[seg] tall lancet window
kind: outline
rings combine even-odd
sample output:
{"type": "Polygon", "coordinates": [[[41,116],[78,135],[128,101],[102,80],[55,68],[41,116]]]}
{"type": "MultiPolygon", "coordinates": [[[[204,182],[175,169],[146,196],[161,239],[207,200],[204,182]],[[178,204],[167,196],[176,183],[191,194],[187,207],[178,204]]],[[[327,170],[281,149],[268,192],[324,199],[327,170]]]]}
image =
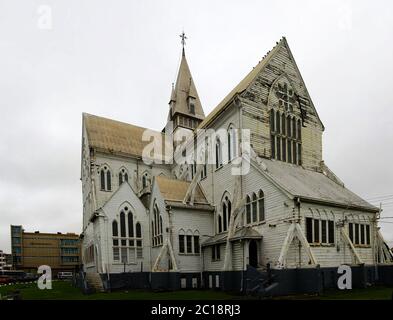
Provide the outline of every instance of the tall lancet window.
{"type": "Polygon", "coordinates": [[[99,174],[100,176],[100,186],[102,191],[111,191],[111,172],[108,166],[106,165],[104,165],[100,170],[99,174]]]}
{"type": "Polygon", "coordinates": [[[277,84],[278,88],[275,95],[278,99],[278,104],[274,104],[274,106],[270,111],[270,126],[271,148],[271,158],[274,159],[294,164],[301,165],[301,154],[302,150],[301,145],[301,135],[302,121],[300,118],[300,114],[296,114],[294,110],[296,103],[295,95],[293,91],[287,83],[282,84],[277,84]]]}
{"type": "Polygon", "coordinates": [[[216,168],[218,168],[222,167],[223,163],[222,156],[222,146],[221,142],[219,138],[217,138],[216,141],[215,155],[216,157],[216,168]]]}
{"type": "Polygon", "coordinates": [[[113,255],[113,262],[120,262],[126,264],[133,264],[137,262],[137,259],[143,259],[142,242],[142,228],[140,223],[138,222],[135,223],[134,214],[128,205],[122,206],[119,216],[119,220],[113,220],[112,225],[112,233],[113,255]],[[120,231],[119,226],[118,221],[120,221],[120,231]]]}
{"type": "Polygon", "coordinates": [[[128,182],[128,173],[125,168],[122,168],[119,173],[119,186],[124,182],[128,182]]]}
{"type": "Polygon", "coordinates": [[[230,161],[237,157],[237,139],[236,130],[233,125],[230,125],[227,136],[228,140],[228,161],[230,161]]]}

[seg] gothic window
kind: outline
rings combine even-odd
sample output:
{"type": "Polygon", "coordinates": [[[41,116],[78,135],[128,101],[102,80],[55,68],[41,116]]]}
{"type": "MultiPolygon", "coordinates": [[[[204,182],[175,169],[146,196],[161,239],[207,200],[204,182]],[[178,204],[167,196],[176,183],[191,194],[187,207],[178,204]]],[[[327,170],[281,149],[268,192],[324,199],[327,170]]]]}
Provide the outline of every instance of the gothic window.
{"type": "Polygon", "coordinates": [[[153,208],[152,226],[152,230],[153,246],[161,246],[163,242],[163,235],[162,231],[163,229],[162,222],[162,218],[159,211],[158,207],[156,203],[154,203],[153,208]]]}
{"type": "Polygon", "coordinates": [[[222,204],[222,218],[223,216],[222,223],[223,224],[222,229],[223,231],[227,231],[229,226],[230,221],[231,209],[231,203],[228,197],[229,196],[225,196],[224,200],[222,204]]]}
{"type": "Polygon", "coordinates": [[[119,186],[124,182],[128,182],[128,174],[125,168],[122,168],[119,173],[119,186]]]}
{"type": "Polygon", "coordinates": [[[264,194],[262,190],[260,190],[258,194],[258,217],[260,222],[265,220],[265,209],[264,198],[264,194]]]}
{"type": "Polygon", "coordinates": [[[194,232],[193,240],[194,242],[193,241],[194,254],[198,254],[200,253],[200,249],[199,232],[197,231],[194,232]]]}
{"type": "Polygon", "coordinates": [[[257,198],[255,193],[253,193],[252,196],[252,222],[257,222],[257,198]]]}
{"type": "Polygon", "coordinates": [[[178,235],[179,243],[179,253],[185,253],[185,234],[184,230],[180,230],[178,235]]]}
{"type": "Polygon", "coordinates": [[[264,194],[262,190],[261,190],[257,193],[259,194],[253,193],[250,195],[246,195],[246,224],[249,224],[263,222],[265,219],[265,213],[264,194]]]}
{"type": "Polygon", "coordinates": [[[113,256],[113,261],[118,263],[122,263],[131,264],[136,263],[136,259],[143,259],[142,242],[142,231],[140,223],[138,221],[135,226],[134,223],[133,214],[129,208],[125,205],[120,212],[120,234],[117,220],[113,220],[112,225],[112,234],[113,256]]]}
{"type": "Polygon", "coordinates": [[[218,233],[221,233],[222,231],[222,217],[219,213],[218,218],[218,223],[217,221],[218,225],[218,233]]]}
{"type": "Polygon", "coordinates": [[[148,172],[144,172],[142,176],[142,189],[144,189],[148,187],[149,185],[149,176],[148,172]]]}
{"type": "Polygon", "coordinates": [[[216,169],[221,168],[223,164],[222,159],[222,146],[221,142],[219,138],[217,138],[216,143],[215,154],[216,152],[216,169]]]}
{"type": "Polygon", "coordinates": [[[208,151],[209,143],[208,144],[209,138],[207,137],[205,137],[204,152],[205,157],[206,158],[202,159],[203,163],[203,168],[201,174],[201,179],[204,179],[207,175],[207,155],[208,151]]]}
{"type": "Polygon", "coordinates": [[[251,199],[249,195],[247,195],[246,200],[246,223],[249,224],[251,223],[251,199]]]}
{"type": "Polygon", "coordinates": [[[236,129],[231,125],[228,130],[227,138],[228,142],[228,160],[230,161],[236,157],[237,155],[237,140],[236,129]]]}
{"type": "Polygon", "coordinates": [[[190,254],[193,252],[192,248],[193,236],[191,231],[189,230],[187,231],[186,240],[186,251],[189,255],[190,254]]]}
{"type": "Polygon", "coordinates": [[[129,211],[128,218],[128,230],[129,236],[130,238],[134,237],[134,229],[133,225],[134,227],[133,220],[133,214],[130,212],[129,211]]]}
{"type": "Polygon", "coordinates": [[[293,113],[293,105],[295,102],[293,90],[285,83],[283,84],[278,84],[278,88],[277,95],[279,103],[278,106],[270,110],[270,125],[271,147],[271,158],[285,162],[301,165],[301,128],[302,124],[300,119],[295,115],[293,113]]]}
{"type": "Polygon", "coordinates": [[[104,165],[100,170],[100,182],[101,190],[104,191],[111,191],[111,173],[108,166],[104,165]]]}

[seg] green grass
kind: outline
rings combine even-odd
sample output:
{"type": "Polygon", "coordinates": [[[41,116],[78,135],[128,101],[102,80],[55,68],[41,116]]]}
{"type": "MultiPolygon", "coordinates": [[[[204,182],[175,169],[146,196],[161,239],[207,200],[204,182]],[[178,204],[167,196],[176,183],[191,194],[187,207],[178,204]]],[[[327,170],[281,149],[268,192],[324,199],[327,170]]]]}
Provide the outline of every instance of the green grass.
{"type": "MultiPolygon", "coordinates": [[[[186,290],[178,291],[156,292],[141,290],[117,291],[110,293],[96,293],[88,295],[84,295],[79,289],[72,286],[71,282],[67,281],[54,281],[52,284],[52,290],[39,290],[36,283],[22,284],[0,287],[0,294],[3,296],[15,290],[19,290],[23,300],[151,300],[155,299],[160,300],[222,300],[247,299],[248,297],[233,295],[222,291],[202,290],[186,290]]],[[[381,287],[377,286],[364,289],[342,290],[331,290],[327,291],[321,295],[301,295],[282,297],[277,297],[274,299],[307,300],[392,300],[393,288],[381,287]]]]}
{"type": "Polygon", "coordinates": [[[277,297],[276,299],[302,300],[392,300],[393,288],[384,287],[380,286],[375,286],[369,288],[363,289],[341,290],[336,289],[334,290],[326,290],[323,294],[319,295],[300,295],[281,297],[277,297]]]}
{"type": "Polygon", "coordinates": [[[204,300],[227,300],[236,298],[237,297],[221,291],[201,290],[168,291],[164,292],[154,292],[143,290],[125,290],[108,293],[97,293],[86,295],[83,294],[80,289],[73,287],[70,281],[52,281],[52,290],[39,290],[36,283],[26,284],[20,284],[2,287],[0,289],[0,294],[3,296],[15,290],[19,290],[23,299],[28,300],[151,300],[155,299],[160,300],[204,300]]]}

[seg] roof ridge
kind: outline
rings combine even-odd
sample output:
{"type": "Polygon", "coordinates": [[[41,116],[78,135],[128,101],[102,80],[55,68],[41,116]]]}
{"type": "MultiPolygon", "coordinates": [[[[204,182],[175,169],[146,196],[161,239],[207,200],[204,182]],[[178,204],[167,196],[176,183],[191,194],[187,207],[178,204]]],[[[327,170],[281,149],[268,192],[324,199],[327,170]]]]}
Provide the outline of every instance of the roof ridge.
{"type": "Polygon", "coordinates": [[[283,37],[278,41],[277,41],[275,46],[264,55],[263,57],[251,70],[221,101],[206,117],[198,127],[199,128],[203,128],[216,118],[220,112],[224,110],[227,105],[233,98],[236,94],[240,94],[249,87],[256,77],[260,71],[262,71],[267,62],[272,56],[280,45],[284,42],[286,43],[285,37],[283,37]]]}

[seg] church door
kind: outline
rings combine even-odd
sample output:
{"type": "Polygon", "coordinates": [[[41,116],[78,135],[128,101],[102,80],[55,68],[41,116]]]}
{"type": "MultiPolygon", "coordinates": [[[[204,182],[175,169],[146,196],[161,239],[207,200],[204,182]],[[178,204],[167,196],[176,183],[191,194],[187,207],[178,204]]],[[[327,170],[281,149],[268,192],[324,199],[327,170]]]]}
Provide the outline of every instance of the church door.
{"type": "Polygon", "coordinates": [[[255,268],[259,267],[258,266],[258,249],[257,243],[255,240],[251,240],[249,244],[249,265],[255,268]]]}

